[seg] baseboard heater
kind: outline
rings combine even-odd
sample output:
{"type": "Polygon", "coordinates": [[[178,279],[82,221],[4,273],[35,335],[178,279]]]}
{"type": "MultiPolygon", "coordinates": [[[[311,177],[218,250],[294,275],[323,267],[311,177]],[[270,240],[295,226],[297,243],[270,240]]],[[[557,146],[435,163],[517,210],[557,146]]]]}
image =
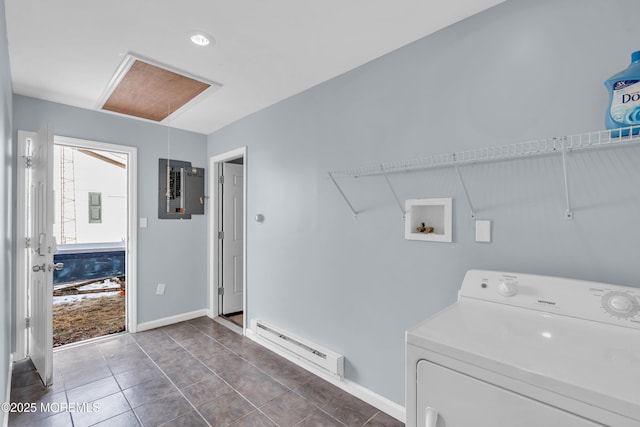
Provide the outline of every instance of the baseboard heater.
{"type": "Polygon", "coordinates": [[[261,321],[257,321],[256,326],[257,335],[262,338],[267,340],[285,350],[290,354],[323,369],[325,371],[342,379],[344,375],[344,356],[323,348],[319,346],[285,332],[261,321]]]}

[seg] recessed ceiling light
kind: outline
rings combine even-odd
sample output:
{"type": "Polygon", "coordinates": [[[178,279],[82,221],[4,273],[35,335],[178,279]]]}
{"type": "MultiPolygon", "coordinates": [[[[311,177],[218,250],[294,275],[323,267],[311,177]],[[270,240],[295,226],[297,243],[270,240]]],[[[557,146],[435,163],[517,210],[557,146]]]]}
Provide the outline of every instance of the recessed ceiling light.
{"type": "Polygon", "coordinates": [[[206,46],[210,44],[210,38],[204,34],[202,33],[193,33],[190,38],[193,43],[199,46],[206,46]]]}

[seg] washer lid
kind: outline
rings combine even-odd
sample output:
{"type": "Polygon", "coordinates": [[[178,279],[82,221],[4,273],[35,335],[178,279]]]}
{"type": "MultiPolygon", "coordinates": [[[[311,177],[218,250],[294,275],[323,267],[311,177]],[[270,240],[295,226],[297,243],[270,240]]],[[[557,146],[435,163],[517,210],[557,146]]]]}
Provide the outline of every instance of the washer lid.
{"type": "Polygon", "coordinates": [[[413,329],[407,332],[407,343],[549,390],[640,421],[640,334],[639,330],[480,300],[461,298],[461,300],[413,329]]]}

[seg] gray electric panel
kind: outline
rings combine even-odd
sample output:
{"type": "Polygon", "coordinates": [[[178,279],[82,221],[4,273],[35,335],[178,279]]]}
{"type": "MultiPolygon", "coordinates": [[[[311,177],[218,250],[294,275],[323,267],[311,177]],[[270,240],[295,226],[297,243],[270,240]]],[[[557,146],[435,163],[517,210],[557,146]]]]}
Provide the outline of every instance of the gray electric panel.
{"type": "Polygon", "coordinates": [[[204,214],[204,202],[205,198],[204,191],[204,169],[200,168],[192,167],[190,162],[187,162],[175,160],[159,159],[158,212],[158,218],[163,219],[190,219],[192,214],[204,214]],[[168,186],[169,192],[166,191],[168,186]]]}

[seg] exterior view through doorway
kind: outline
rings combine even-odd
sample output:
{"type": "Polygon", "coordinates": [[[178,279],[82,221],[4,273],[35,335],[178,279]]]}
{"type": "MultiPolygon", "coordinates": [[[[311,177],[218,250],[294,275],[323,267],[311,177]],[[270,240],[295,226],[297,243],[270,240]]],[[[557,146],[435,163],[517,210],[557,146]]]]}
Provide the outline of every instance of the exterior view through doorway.
{"type": "MultiPolygon", "coordinates": [[[[62,198],[58,199],[59,206],[55,206],[56,193],[60,193],[62,182],[54,183],[54,128],[50,125],[46,125],[38,132],[18,130],[18,152],[20,156],[17,167],[16,239],[18,243],[16,252],[15,335],[14,360],[21,360],[27,357],[32,360],[45,386],[52,383],[53,336],[52,315],[54,270],[63,271],[62,261],[54,262],[54,257],[57,253],[61,230],[54,236],[54,223],[60,224],[62,218],[69,219],[69,215],[62,213],[62,198]]],[[[126,290],[125,329],[130,332],[137,332],[136,291],[137,230],[136,226],[137,208],[137,148],[127,146],[55,136],[56,144],[85,150],[92,153],[102,153],[108,157],[112,152],[126,157],[126,230],[124,236],[126,290]]],[[[87,200],[83,210],[88,219],[91,214],[90,210],[104,203],[104,199],[87,200]]],[[[67,237],[72,234],[68,226],[65,232],[67,237]]],[[[101,213],[93,209],[94,219],[101,213]]]]}
{"type": "Polygon", "coordinates": [[[57,242],[57,252],[54,256],[54,264],[61,266],[53,275],[53,347],[59,346],[126,331],[126,266],[127,207],[127,173],[129,158],[127,153],[86,147],[61,143],[60,138],[54,138],[53,162],[54,220],[53,234],[57,242]]]}

